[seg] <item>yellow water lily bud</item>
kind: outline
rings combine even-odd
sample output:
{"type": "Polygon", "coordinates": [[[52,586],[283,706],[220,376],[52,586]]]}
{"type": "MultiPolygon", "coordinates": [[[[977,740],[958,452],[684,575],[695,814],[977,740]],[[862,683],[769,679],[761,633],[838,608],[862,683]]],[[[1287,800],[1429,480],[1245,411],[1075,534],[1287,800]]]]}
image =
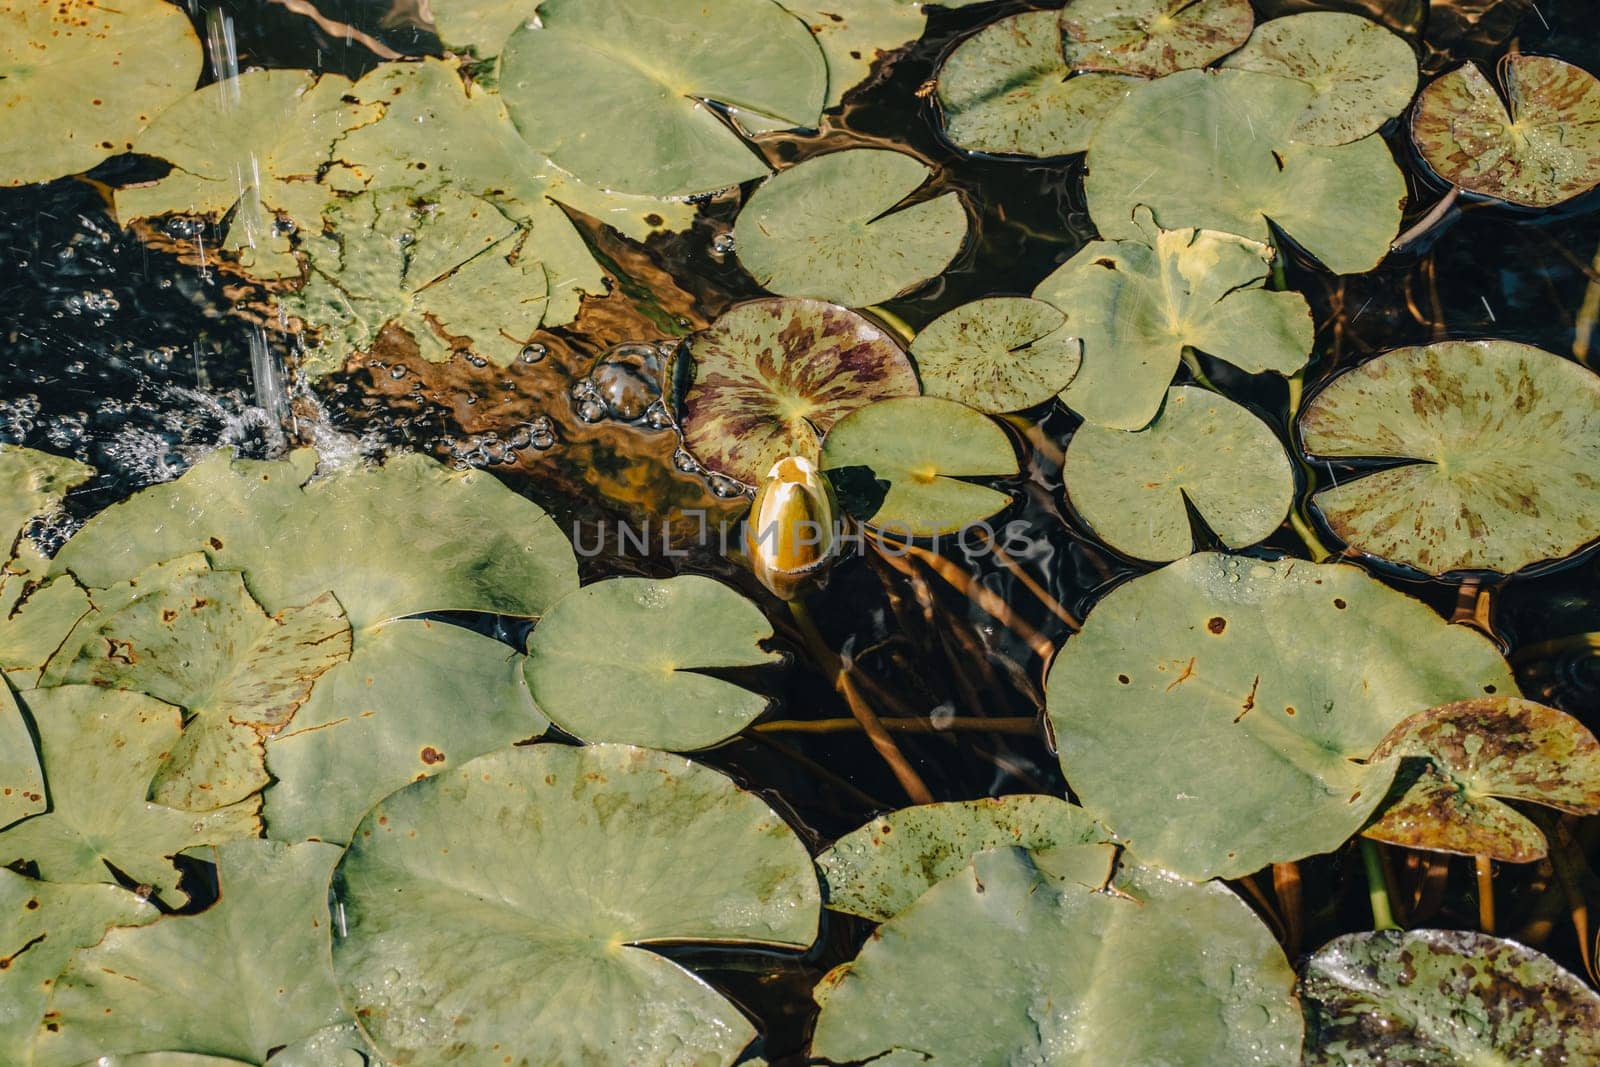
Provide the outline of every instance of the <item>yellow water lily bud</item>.
{"type": "Polygon", "coordinates": [[[835,504],[831,485],[811,461],[801,456],[790,456],[776,462],[760,486],[746,524],[744,541],[747,558],[758,579],[774,594],[789,601],[825,572],[838,548],[835,524],[835,504]]]}

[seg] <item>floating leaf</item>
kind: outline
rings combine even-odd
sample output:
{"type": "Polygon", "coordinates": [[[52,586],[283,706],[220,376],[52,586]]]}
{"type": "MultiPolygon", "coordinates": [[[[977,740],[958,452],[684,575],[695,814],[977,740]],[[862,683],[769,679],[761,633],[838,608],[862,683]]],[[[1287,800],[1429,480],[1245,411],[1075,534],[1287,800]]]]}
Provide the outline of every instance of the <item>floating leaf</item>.
{"type": "Polygon", "coordinates": [[[1134,433],[1086,423],[1073,433],[1064,460],[1063,479],[1070,504],[1099,538],[1122,553],[1140,559],[1165,562],[1190,554],[1194,547],[1188,508],[1191,504],[1210,530],[1229,548],[1242,548],[1263,540],[1280,526],[1293,503],[1295,484],[1292,466],[1273,430],[1248,410],[1219,395],[1197,387],[1169,388],[1160,415],[1148,428],[1134,433]]]}
{"type": "MultiPolygon", "coordinates": [[[[88,595],[70,574],[41,581],[33,572],[6,576],[0,583],[0,666],[8,683],[16,689],[30,688],[36,685],[42,669],[72,629],[90,609],[88,595]]],[[[35,565],[42,571],[49,563],[41,558],[35,565]]]]}
{"type": "Polygon", "coordinates": [[[1062,58],[1059,12],[1035,11],[1011,16],[990,24],[966,40],[947,56],[937,76],[937,92],[946,134],[957,147],[970,152],[1033,157],[1054,157],[1085,151],[1100,120],[1128,94],[1135,81],[1115,75],[1091,74],[1076,76],[1062,58]]]}
{"type": "Polygon", "coordinates": [[[923,33],[925,18],[920,0],[783,0],[783,6],[803,20],[814,35],[825,57],[828,71],[828,90],[825,107],[831,109],[840,104],[845,94],[868,76],[877,58],[917,40],[923,33]]]}
{"type": "Polygon", "coordinates": [[[659,1059],[666,1048],[684,1062],[731,1063],[755,1034],[740,1012],[702,981],[646,946],[658,942],[752,942],[802,949],[816,935],[820,895],[808,854],[794,833],[768,806],[715,771],[667,754],[624,746],[540,745],[503,750],[394,793],[367,814],[333,882],[344,924],[332,951],[342,991],[382,1055],[400,1065],[452,1059],[496,1063],[507,1048],[534,1062],[644,1062],[659,1059]]]}
{"type": "Polygon", "coordinates": [[[998,413],[1016,411],[1043,403],[1062,390],[1077,372],[1080,359],[1080,341],[1070,334],[1065,315],[1052,305],[1040,300],[995,296],[970,302],[939,316],[916,336],[912,349],[926,394],[962,401],[982,411],[998,413]]]}
{"type": "Polygon", "coordinates": [[[1274,253],[1268,245],[1215,230],[1163,229],[1155,224],[1147,207],[1134,210],[1135,238],[1089,243],[1036,287],[1034,297],[1060,308],[1083,343],[1082,366],[1061,399],[1090,422],[1126,430],[1139,430],[1155,419],[1186,347],[1193,347],[1253,373],[1272,371],[1286,376],[1304,366],[1311,349],[1314,331],[1309,306],[1300,294],[1261,289],[1274,253]]]}
{"type": "Polygon", "coordinates": [[[903,911],[932,886],[968,867],[978,852],[1014,846],[1034,851],[1054,848],[1059,856],[1074,846],[1091,846],[1104,857],[1099,885],[1109,881],[1114,850],[1106,846],[1112,839],[1081,809],[1058,798],[1040,795],[1020,795],[908,807],[881,817],[840,838],[816,860],[827,889],[827,908],[882,922],[903,911]]]}
{"type": "Polygon", "coordinates": [[[508,40],[500,60],[500,90],[513,119],[530,145],[582,180],[606,188],[657,196],[683,196],[714,191],[767,173],[766,165],[724,122],[712,105],[738,114],[749,113],[779,128],[816,126],[827,91],[827,68],[820,46],[800,21],[771,0],[656,0],[645,9],[624,0],[542,0],[537,19],[525,23],[508,40]]]}
{"type": "Polygon", "coordinates": [[[45,784],[30,730],[7,685],[0,681],[0,829],[26,817],[46,811],[45,784]]]}
{"type": "Polygon", "coordinates": [[[385,1067],[355,1024],[351,1022],[325,1028],[282,1049],[268,1058],[266,1067],[385,1067]]]}
{"type": "Polygon", "coordinates": [[[781,171],[758,188],[741,209],[734,228],[738,260],[760,286],[780,295],[821,299],[852,307],[865,307],[886,301],[912,289],[943,271],[963,246],[967,229],[967,214],[955,191],[907,207],[901,204],[931,176],[928,168],[913,156],[890,150],[849,149],[811,158],[781,171]]]}
{"type": "Polygon", "coordinates": [[[54,511],[70,490],[93,476],[94,470],[74,460],[31,449],[0,444],[0,554],[10,558],[15,552],[16,543],[30,520],[54,511]]]}
{"type": "Polygon", "coordinates": [[[1504,100],[1476,63],[1468,62],[1429,83],[1420,94],[1412,119],[1412,138],[1424,159],[1440,177],[1466,191],[1530,207],[1550,207],[1600,186],[1600,79],[1580,68],[1551,57],[1513,52],[1502,60],[1499,71],[1504,100]]]}
{"type": "Polygon", "coordinates": [[[525,670],[530,690],[539,707],[567,732],[586,741],[610,741],[671,750],[690,750],[710,746],[736,734],[766,710],[768,698],[702,672],[773,664],[782,658],[758,647],[774,635],[760,608],[732,589],[706,576],[686,575],[668,579],[618,578],[590,584],[564,598],[542,618],[530,637],[525,670]]]}
{"type": "Polygon", "coordinates": [[[1381,803],[1400,763],[1397,757],[1362,763],[1392,726],[1417,710],[1490,692],[1516,693],[1512,675],[1493,644],[1475,630],[1447,624],[1424,604],[1391,590],[1353,566],[1258,560],[1201,552],[1116,588],[1094,608],[1083,628],[1058,654],[1047,680],[1048,707],[1066,779],[1087,810],[1116,832],[1143,859],[1190,878],[1229,877],[1334,849],[1354,834],[1381,803]]]}
{"type": "Polygon", "coordinates": [[[112,930],[98,946],[80,951],[56,985],[50,1004],[49,1029],[39,1038],[36,1067],[73,1067],[97,1056],[163,1051],[191,1052],[261,1063],[271,1050],[347,1020],[329,966],[328,878],[342,850],[316,841],[290,845],[260,841],[241,841],[219,847],[216,854],[220,899],[200,916],[169,917],[142,928],[112,930]]]}
{"type": "Polygon", "coordinates": [[[18,186],[86,171],[108,157],[131,148],[133,140],[158,112],[192,91],[203,69],[201,47],[184,9],[158,0],[120,0],[115,5],[86,0],[0,0],[0,70],[5,71],[0,92],[0,185],[18,186]]]}
{"type": "Polygon", "coordinates": [[[1239,47],[1250,36],[1255,17],[1248,0],[1070,0],[1059,15],[1066,61],[1072,69],[1110,71],[1156,78],[1186,68],[1203,67],[1239,47]]]}
{"type": "Polygon", "coordinates": [[[686,446],[699,461],[712,470],[753,485],[761,480],[776,461],[790,455],[818,458],[821,436],[840,418],[877,399],[918,394],[916,375],[903,350],[882,328],[852,311],[819,301],[792,299],[761,299],[734,306],[688,343],[695,376],[678,410],[686,446]]]}
{"type": "Polygon", "coordinates": [[[1339,482],[1317,493],[1314,502],[1334,534],[1361,552],[1437,575],[1460,570],[1490,570],[1509,573],[1542,560],[1565,558],[1600,537],[1600,377],[1578,364],[1533,347],[1506,341],[1453,341],[1393,350],[1337,377],[1307,403],[1299,422],[1304,451],[1319,458],[1409,461],[1339,482]]]}
{"type": "Polygon", "coordinates": [[[1531,862],[1547,855],[1546,837],[1530,820],[1494,797],[1540,804],[1574,814],[1600,814],[1600,745],[1580,722],[1558,710],[1516,697],[1494,696],[1444,705],[1416,714],[1398,724],[1373,751],[1374,760],[1393,755],[1428,759],[1428,769],[1363,832],[1365,836],[1412,848],[1492,857],[1506,862],[1531,862]]]}
{"type": "Polygon", "coordinates": [[[42,765],[49,791],[50,809],[0,832],[0,866],[29,860],[45,880],[60,882],[116,883],[113,869],[137,884],[150,885],[165,903],[181,904],[185,896],[176,889],[180,874],[169,858],[189,848],[255,835],[260,829],[255,799],[201,813],[184,812],[146,801],[147,787],[182,734],[181,711],[142,694],[84,686],[28,690],[20,696],[39,734],[42,765]]]}
{"type": "Polygon", "coordinates": [[[538,3],[513,0],[429,0],[428,12],[440,41],[448,51],[458,53],[470,52],[480,59],[487,60],[497,56],[512,33],[537,12],[538,3]]]}
{"type": "Polygon", "coordinates": [[[937,536],[985,519],[1010,504],[1008,494],[958,478],[1015,476],[1019,470],[1013,444],[1000,426],[977,411],[955,401],[934,397],[908,397],[878,401],[844,418],[830,430],[823,444],[822,465],[825,471],[865,466],[875,478],[888,482],[887,494],[867,521],[883,531],[909,537],[937,536]]]}
{"type": "Polygon", "coordinates": [[[1292,132],[1297,139],[1324,145],[1344,144],[1370,135],[1406,108],[1417,88],[1417,61],[1408,43],[1377,23],[1355,14],[1332,11],[1314,11],[1271,20],[1258,26],[1243,47],[1225,59],[1221,66],[1294,78],[1311,86],[1314,92],[1292,132]]]}
{"type": "Polygon", "coordinates": [[[1292,995],[1293,971],[1269,932],[1241,900],[1219,883],[1195,885],[1149,869],[1124,870],[1113,894],[1052,875],[1049,852],[1036,858],[1019,848],[985,852],[881,926],[854,961],[826,978],[813,995],[821,1006],[811,1052],[828,1062],[937,1063],[1094,1063],[1297,1064],[1302,1036],[1301,1015],[1292,995]]]}
{"type": "Polygon", "coordinates": [[[1307,1017],[1306,1064],[1318,1067],[1406,1064],[1421,1067],[1450,1067],[1465,1063],[1547,1064],[1600,1062],[1600,996],[1549,958],[1515,942],[1470,931],[1419,930],[1366,932],[1342,936],[1324,946],[1306,962],[1299,990],[1307,1017]]]}
{"type": "Polygon", "coordinates": [[[1248,70],[1184,71],[1141,86],[1100,125],[1089,154],[1086,190],[1090,213],[1103,238],[1140,238],[1133,210],[1147,204],[1161,226],[1217,230],[1264,242],[1272,240],[1269,220],[1335,274],[1369,271],[1384,258],[1399,228],[1407,189],[1384,140],[1376,134],[1340,147],[1321,147],[1297,141],[1294,131],[1315,93],[1308,84],[1248,70]]]}

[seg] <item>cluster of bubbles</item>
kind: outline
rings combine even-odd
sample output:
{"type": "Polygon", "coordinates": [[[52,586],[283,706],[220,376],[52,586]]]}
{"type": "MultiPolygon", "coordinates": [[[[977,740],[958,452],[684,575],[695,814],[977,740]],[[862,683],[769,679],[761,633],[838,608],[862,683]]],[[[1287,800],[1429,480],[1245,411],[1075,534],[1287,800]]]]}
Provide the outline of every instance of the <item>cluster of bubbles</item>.
{"type": "Polygon", "coordinates": [[[541,415],[519,425],[503,438],[498,431],[488,431],[451,442],[448,449],[456,469],[515,464],[524,450],[543,452],[553,447],[557,441],[554,425],[548,416],[541,415]]]}
{"type": "Polygon", "coordinates": [[[646,343],[629,342],[613,346],[598,359],[587,377],[576,382],[570,391],[577,417],[585,423],[596,423],[607,419],[634,424],[657,430],[671,428],[673,420],[662,399],[661,383],[665,364],[676,349],[676,342],[646,343]]]}

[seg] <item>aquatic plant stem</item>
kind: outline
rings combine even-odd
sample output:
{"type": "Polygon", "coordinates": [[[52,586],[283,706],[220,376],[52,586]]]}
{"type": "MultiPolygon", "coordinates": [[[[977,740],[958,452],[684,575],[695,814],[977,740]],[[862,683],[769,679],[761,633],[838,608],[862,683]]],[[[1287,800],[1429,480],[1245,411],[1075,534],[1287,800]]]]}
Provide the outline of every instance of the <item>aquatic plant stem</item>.
{"type": "Polygon", "coordinates": [[[1597,246],[1589,271],[1589,280],[1575,321],[1572,351],[1577,360],[1587,366],[1591,349],[1591,338],[1600,322],[1600,246],[1597,246]]]}
{"type": "Polygon", "coordinates": [[[1483,933],[1492,935],[1495,930],[1495,907],[1492,874],[1492,862],[1487,855],[1476,855],[1474,859],[1476,877],[1479,926],[1483,933]]]}
{"type": "Polygon", "coordinates": [[[1313,472],[1294,440],[1294,426],[1304,397],[1304,368],[1287,378],[1288,395],[1286,427],[1291,445],[1290,453],[1305,474],[1305,491],[1298,496],[1289,512],[1290,524],[1307,549],[1311,559],[1315,562],[1321,562],[1333,555],[1320,540],[1307,517],[1311,487],[1314,483],[1313,472]]]}
{"type": "Polygon", "coordinates": [[[1298,954],[1302,938],[1303,912],[1302,880],[1297,862],[1273,864],[1271,869],[1274,892],[1279,902],[1286,942],[1285,949],[1292,956],[1298,954]]]}
{"type": "Polygon", "coordinates": [[[1359,841],[1367,882],[1374,929],[1378,931],[1400,929],[1392,914],[1387,885],[1377,844],[1373,840],[1363,837],[1359,841]]]}
{"type": "MultiPolygon", "coordinates": [[[[970,716],[944,719],[937,722],[930,718],[918,717],[897,717],[879,718],[878,722],[887,730],[916,733],[935,733],[948,731],[983,732],[1034,735],[1039,732],[1038,720],[1032,717],[994,717],[970,716]]],[[[815,733],[821,734],[851,732],[864,729],[856,718],[830,718],[811,720],[774,720],[756,725],[755,730],[769,732],[815,733]]]]}
{"type": "MultiPolygon", "coordinates": [[[[900,553],[920,560],[931,570],[993,617],[1027,644],[1042,659],[1048,662],[1054,655],[1055,647],[1052,642],[1013,612],[1004,599],[979,583],[968,571],[946,558],[919,546],[907,543],[896,547],[900,553]]],[[[897,569],[905,571],[907,566],[892,554],[880,551],[879,555],[897,569]]]]}
{"type": "Polygon", "coordinates": [[[1449,192],[1409,228],[1398,236],[1391,244],[1390,249],[1393,253],[1400,251],[1417,240],[1444,220],[1456,203],[1461,193],[1461,188],[1452,186],[1449,192]]]}

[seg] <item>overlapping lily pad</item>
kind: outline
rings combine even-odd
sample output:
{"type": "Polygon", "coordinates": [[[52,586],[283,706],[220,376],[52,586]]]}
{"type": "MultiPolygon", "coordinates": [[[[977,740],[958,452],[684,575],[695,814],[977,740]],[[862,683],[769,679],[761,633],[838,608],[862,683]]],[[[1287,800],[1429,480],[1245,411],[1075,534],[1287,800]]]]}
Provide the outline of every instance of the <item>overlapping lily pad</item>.
{"type": "Polygon", "coordinates": [[[734,306],[689,343],[694,380],[682,399],[678,414],[687,448],[706,467],[749,484],[758,483],[777,460],[793,454],[817,459],[821,436],[839,419],[873,400],[919,393],[915,372],[901,347],[886,331],[861,315],[822,301],[766,298],[734,306]]]}
{"type": "Polygon", "coordinates": [[[821,1006],[811,1052],[831,1062],[947,1063],[1168,1063],[1181,1049],[1181,1062],[1291,1065],[1299,1062],[1303,1022],[1292,994],[1293,972],[1269,932],[1242,901],[1219,883],[1196,885],[1147,868],[1124,870],[1113,895],[1053,875],[1052,855],[1011,848],[982,853],[882,926],[853,962],[829,974],[813,994],[821,1006]]]}
{"type": "Polygon", "coordinates": [[[1143,859],[1192,878],[1238,876],[1272,864],[1332,850],[1358,831],[1380,804],[1399,766],[1399,757],[1367,761],[1373,749],[1397,722],[1430,706],[1491,693],[1515,694],[1513,676],[1493,644],[1475,630],[1447,624],[1425,605],[1392,590],[1350,565],[1318,565],[1291,558],[1270,562],[1202,552],[1126,583],[1104,598],[1056,658],[1047,681],[1048,706],[1066,779],[1087,810],[1109,826],[1143,859]]]}
{"type": "Polygon", "coordinates": [[[1304,365],[1312,347],[1313,327],[1309,307],[1300,294],[1262,289],[1274,252],[1267,244],[1215,230],[1160,228],[1147,208],[1138,207],[1130,220],[1134,234],[1123,240],[1091,242],[1037,286],[1033,296],[1056,306],[1067,315],[1069,328],[1083,340],[1082,365],[1061,399],[1090,422],[1125,430],[1143,429],[1157,414],[1186,347],[1195,348],[1254,373],[1272,371],[1286,376],[1304,365]]]}
{"type": "Polygon", "coordinates": [[[1179,70],[1203,67],[1239,47],[1250,36],[1255,17],[1248,0],[1071,0],[1059,14],[1066,61],[1073,69],[1107,71],[1158,78],[1179,70]]]}
{"type": "Polygon", "coordinates": [[[1600,996],[1545,955],[1510,941],[1470,931],[1417,930],[1368,932],[1343,936],[1324,946],[1306,964],[1299,989],[1307,1016],[1306,1064],[1316,1067],[1363,1067],[1402,1063],[1424,1067],[1449,1067],[1464,1063],[1580,1063],[1600,1061],[1600,996]]]}
{"type": "Polygon", "coordinates": [[[983,411],[996,413],[1016,411],[1043,403],[1062,390],[1078,371],[1081,347],[1062,312],[1044,301],[1012,297],[990,297],[964,304],[935,319],[917,335],[911,349],[926,394],[961,401],[983,411]]]}
{"type": "Polygon", "coordinates": [[[959,197],[953,190],[905,207],[902,203],[928,181],[931,172],[919,159],[903,153],[878,149],[849,149],[810,158],[773,176],[750,197],[737,218],[734,231],[739,262],[761,286],[779,295],[820,299],[852,307],[867,307],[900,295],[940,273],[959,252],[966,238],[968,219],[959,197]]]}
{"type": "Polygon", "coordinates": [[[509,1048],[533,1062],[646,1062],[668,1049],[685,1062],[731,1063],[755,1034],[740,1012],[700,979],[646,947],[658,941],[737,943],[803,948],[816,936],[820,896],[810,858],[794,832],[764,803],[714,771],[664,753],[610,744],[577,748],[547,744],[497,752],[395,793],[371,810],[338,868],[334,885],[343,925],[332,947],[341,991],[382,1054],[393,1062],[494,1062],[509,1048]]]}
{"type": "Polygon", "coordinates": [[[1117,550],[1140,559],[1166,562],[1189,554],[1195,547],[1188,508],[1191,504],[1210,531],[1227,547],[1242,548],[1264,539],[1280,526],[1293,502],[1295,484],[1292,466],[1273,430],[1245,408],[1203,388],[1185,386],[1169,389],[1159,417],[1146,429],[1132,433],[1086,423],[1072,435],[1062,469],[1066,493],[1073,507],[1099,538],[1117,550]]]}
{"type": "Polygon", "coordinates": [[[0,829],[26,817],[46,811],[45,785],[30,729],[8,686],[0,682],[0,829]]]}
{"type": "Polygon", "coordinates": [[[1526,206],[1550,207],[1600,186],[1600,80],[1585,70],[1552,57],[1514,53],[1502,59],[1499,71],[1504,99],[1477,64],[1470,61],[1436,79],[1423,89],[1412,117],[1412,138],[1426,162],[1445,180],[1466,191],[1526,206]]]}
{"type": "Polygon", "coordinates": [[[894,51],[916,40],[923,33],[925,18],[921,0],[783,0],[783,6],[803,20],[814,35],[826,59],[828,71],[828,90],[825,106],[830,109],[841,103],[845,94],[867,77],[874,63],[882,54],[894,51]]]}
{"type": "Polygon", "coordinates": [[[531,693],[542,711],[568,732],[587,741],[611,741],[679,751],[707,747],[738,733],[766,709],[768,698],[703,672],[774,664],[782,657],[759,646],[774,635],[760,608],[726,585],[704,576],[686,575],[668,579],[618,578],[591,584],[564,598],[542,618],[530,638],[525,669],[531,693]]]}
{"type": "Polygon", "coordinates": [[[0,554],[9,559],[15,555],[18,540],[31,520],[54,510],[70,490],[93,476],[93,469],[73,460],[32,449],[0,445],[0,554]]]}
{"type": "Polygon", "coordinates": [[[22,568],[19,573],[0,575],[0,669],[11,686],[18,689],[31,688],[36,684],[43,668],[70,630],[91,609],[88,595],[70,574],[43,579],[40,574],[49,564],[28,543],[19,543],[21,555],[11,563],[22,568]]]}
{"type": "Polygon", "coordinates": [[[1436,575],[1461,570],[1512,572],[1539,561],[1564,558],[1600,537],[1600,377],[1578,364],[1533,347],[1505,341],[1453,341],[1390,351],[1336,378],[1307,404],[1299,423],[1305,452],[1322,459],[1403,461],[1322,489],[1313,500],[1334,533],[1356,550],[1436,575]]]}
{"type": "Polygon", "coordinates": [[[863,519],[882,531],[912,538],[950,533],[995,514],[1011,502],[1007,493],[960,479],[1014,476],[1019,470],[1015,451],[1003,428],[974,409],[951,400],[934,397],[907,397],[878,401],[851,414],[834,426],[824,441],[821,466],[830,473],[858,467],[888,486],[875,512],[863,519]]]}

